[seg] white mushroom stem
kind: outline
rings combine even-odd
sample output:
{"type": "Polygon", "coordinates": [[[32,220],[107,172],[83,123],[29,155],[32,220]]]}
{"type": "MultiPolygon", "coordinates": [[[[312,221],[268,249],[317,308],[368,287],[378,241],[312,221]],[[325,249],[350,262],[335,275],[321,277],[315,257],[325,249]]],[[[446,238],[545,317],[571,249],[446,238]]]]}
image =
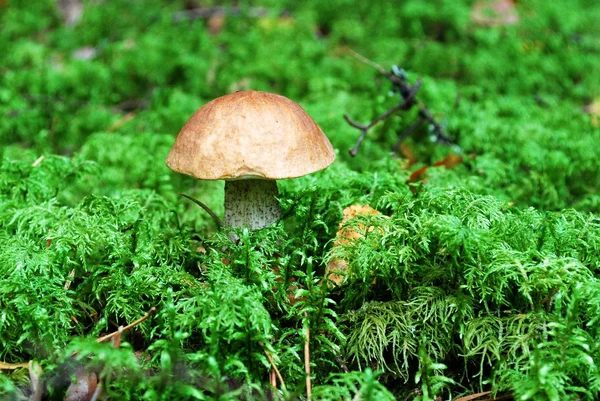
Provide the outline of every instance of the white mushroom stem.
{"type": "Polygon", "coordinates": [[[277,199],[278,193],[276,181],[272,180],[256,179],[242,179],[244,180],[226,181],[225,188],[225,217],[224,222],[225,226],[237,228],[241,228],[246,226],[253,230],[260,229],[268,226],[279,220],[282,214],[280,205],[277,199]]]}

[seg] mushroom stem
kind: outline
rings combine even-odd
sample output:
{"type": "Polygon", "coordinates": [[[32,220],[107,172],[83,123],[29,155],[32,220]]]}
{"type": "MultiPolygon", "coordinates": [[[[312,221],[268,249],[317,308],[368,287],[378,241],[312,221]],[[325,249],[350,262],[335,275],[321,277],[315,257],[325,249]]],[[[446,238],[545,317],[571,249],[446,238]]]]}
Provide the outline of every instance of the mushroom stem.
{"type": "Polygon", "coordinates": [[[225,215],[224,224],[229,227],[240,228],[247,226],[253,230],[260,229],[268,226],[281,219],[281,208],[277,199],[278,193],[276,181],[272,180],[256,179],[243,179],[245,180],[226,181],[225,188],[225,215]]]}

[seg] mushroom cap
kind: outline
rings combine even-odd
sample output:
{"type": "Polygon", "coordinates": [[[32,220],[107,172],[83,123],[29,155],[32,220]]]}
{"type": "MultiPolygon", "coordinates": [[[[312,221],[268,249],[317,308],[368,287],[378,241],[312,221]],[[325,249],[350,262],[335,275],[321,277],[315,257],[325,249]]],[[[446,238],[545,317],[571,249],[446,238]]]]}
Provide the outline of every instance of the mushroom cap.
{"type": "Polygon", "coordinates": [[[217,98],[201,107],[194,113],[181,130],[166,160],[167,166],[175,171],[205,180],[234,180],[248,178],[269,179],[273,180],[298,177],[326,168],[334,161],[335,155],[333,147],[316,122],[296,103],[285,97],[271,93],[255,91],[242,91],[217,98]]]}

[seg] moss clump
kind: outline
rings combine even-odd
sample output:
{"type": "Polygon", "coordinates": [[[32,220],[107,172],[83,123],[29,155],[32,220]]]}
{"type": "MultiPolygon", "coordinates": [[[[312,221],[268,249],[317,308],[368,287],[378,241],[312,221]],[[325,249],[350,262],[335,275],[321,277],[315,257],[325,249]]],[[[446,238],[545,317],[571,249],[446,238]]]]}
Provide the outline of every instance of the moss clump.
{"type": "MultiPolygon", "coordinates": [[[[82,22],[71,28],[62,23],[53,3],[49,1],[0,3],[0,76],[0,362],[40,361],[49,398],[61,399],[76,371],[85,368],[97,373],[109,398],[157,400],[180,399],[295,399],[305,397],[304,340],[309,326],[313,399],[449,399],[485,391],[525,400],[598,399],[600,391],[600,321],[600,178],[597,160],[600,139],[597,119],[582,110],[600,96],[598,25],[600,6],[592,1],[518,2],[518,24],[486,28],[471,23],[472,1],[349,3],[345,1],[263,2],[226,9],[223,21],[178,18],[192,2],[86,2],[82,22]],[[319,174],[279,183],[284,221],[258,232],[237,229],[235,243],[200,209],[176,196],[181,191],[203,201],[222,217],[223,189],[220,183],[202,183],[171,173],[163,162],[182,124],[204,102],[234,90],[249,88],[277,92],[298,101],[319,124],[339,151],[336,163],[319,174]],[[369,133],[356,159],[347,155],[358,133],[341,118],[346,112],[359,122],[368,122],[399,100],[379,73],[350,56],[345,45],[385,66],[398,65],[408,71],[408,81],[424,80],[418,96],[444,125],[456,146],[449,147],[431,142],[428,127],[417,129],[405,143],[416,164],[390,156],[390,148],[416,117],[416,109],[392,116],[369,133]],[[344,207],[357,203],[375,206],[384,216],[359,217],[346,223],[363,234],[358,240],[332,247],[344,207]],[[348,261],[348,271],[341,288],[323,279],[326,264],[336,258],[348,261]],[[156,307],[145,321],[124,333],[119,348],[94,340],[143,316],[156,307]],[[425,175],[410,179],[410,174],[453,153],[463,157],[457,166],[429,168],[425,175]],[[268,385],[274,363],[287,385],[274,392],[268,385]],[[91,58],[80,58],[82,47],[92,48],[91,58]]],[[[17,399],[29,397],[30,385],[26,368],[0,373],[0,398],[17,399]]]]}

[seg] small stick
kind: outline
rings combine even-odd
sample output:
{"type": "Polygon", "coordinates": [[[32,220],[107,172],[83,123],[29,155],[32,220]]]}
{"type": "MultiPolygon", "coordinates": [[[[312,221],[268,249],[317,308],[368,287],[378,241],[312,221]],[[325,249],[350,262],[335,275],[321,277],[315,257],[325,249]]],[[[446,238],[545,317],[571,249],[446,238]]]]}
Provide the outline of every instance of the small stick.
{"type": "Polygon", "coordinates": [[[363,56],[359,53],[352,49],[344,45],[344,49],[350,53],[357,59],[365,64],[366,64],[378,70],[381,74],[386,75],[390,73],[384,69],[381,65],[363,56]]]}
{"type": "Polygon", "coordinates": [[[396,143],[392,148],[392,152],[396,153],[405,139],[421,125],[425,120],[423,118],[419,118],[405,130],[402,133],[399,137],[397,142],[396,143]]]}
{"type": "Polygon", "coordinates": [[[31,166],[34,167],[36,167],[40,165],[41,163],[45,158],[45,156],[43,155],[41,156],[33,162],[31,166]]]}
{"type": "Polygon", "coordinates": [[[407,110],[416,105],[419,109],[418,113],[420,121],[415,126],[414,124],[401,134],[398,141],[393,147],[397,150],[403,140],[419,126],[425,121],[429,123],[433,126],[433,131],[436,137],[436,142],[446,145],[451,145],[455,143],[446,135],[444,127],[437,122],[425,105],[415,99],[416,92],[421,83],[421,78],[413,87],[408,83],[405,77],[387,71],[380,65],[361,55],[352,49],[346,47],[346,50],[354,57],[360,61],[376,69],[384,76],[391,81],[394,87],[399,90],[403,102],[398,105],[393,107],[367,125],[362,125],[352,121],[346,114],[344,117],[349,124],[362,131],[354,148],[349,150],[352,157],[356,156],[359,148],[365,137],[369,129],[374,125],[398,110],[407,110]]]}
{"type": "MultiPolygon", "coordinates": [[[[214,7],[199,8],[173,13],[173,21],[177,22],[198,19],[203,19],[217,16],[234,15],[242,14],[242,7],[234,7],[212,6],[214,7]]],[[[254,17],[260,17],[268,15],[269,11],[268,9],[260,7],[251,7],[248,11],[248,15],[254,17]]]]}
{"type": "Polygon", "coordinates": [[[73,277],[74,279],[75,269],[72,269],[68,276],[69,278],[70,279],[66,280],[64,287],[65,290],[67,290],[69,289],[72,282],[73,277]]]}
{"type": "Polygon", "coordinates": [[[349,150],[349,152],[353,157],[358,154],[358,150],[367,133],[374,125],[387,118],[392,114],[399,110],[406,110],[410,108],[414,105],[416,93],[417,93],[422,83],[422,79],[419,78],[406,97],[403,102],[396,105],[389,109],[366,125],[360,124],[354,121],[346,114],[344,114],[344,119],[352,126],[358,129],[362,132],[354,148],[349,150]]]}
{"type": "Polygon", "coordinates": [[[265,349],[264,350],[264,351],[275,373],[277,377],[281,383],[283,389],[287,388],[286,387],[285,383],[273,359],[269,352],[265,349]]]}
{"type": "Polygon", "coordinates": [[[124,327],[120,326],[118,330],[114,332],[101,337],[96,340],[98,343],[106,341],[118,335],[120,336],[122,332],[126,331],[148,319],[156,310],[156,308],[152,307],[144,316],[131,323],[124,327]]]}
{"type": "Polygon", "coordinates": [[[190,200],[195,203],[206,211],[213,219],[220,229],[221,228],[222,228],[224,224],[220,218],[211,210],[203,203],[202,202],[183,193],[178,193],[179,195],[184,197],[190,200]]]}
{"type": "Polygon", "coordinates": [[[27,367],[29,366],[28,362],[18,363],[9,363],[0,361],[0,370],[13,370],[21,368],[27,367]]]}
{"type": "Polygon", "coordinates": [[[307,400],[310,401],[312,393],[311,377],[310,362],[310,343],[309,345],[310,337],[310,329],[307,318],[307,314],[305,311],[304,315],[306,319],[306,326],[305,335],[306,337],[304,347],[304,352],[306,380],[306,384],[307,400]]]}

